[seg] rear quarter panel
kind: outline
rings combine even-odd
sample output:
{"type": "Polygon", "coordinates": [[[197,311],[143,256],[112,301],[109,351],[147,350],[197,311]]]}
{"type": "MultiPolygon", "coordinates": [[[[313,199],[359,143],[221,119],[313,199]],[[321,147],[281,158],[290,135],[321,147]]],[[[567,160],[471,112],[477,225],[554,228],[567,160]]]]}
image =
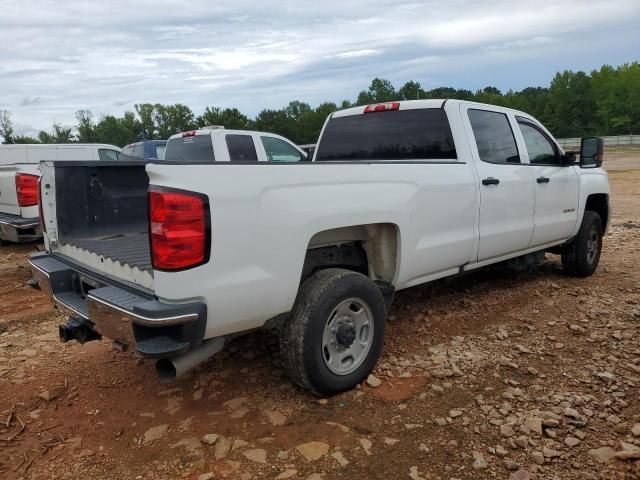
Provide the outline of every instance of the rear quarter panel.
{"type": "Polygon", "coordinates": [[[15,215],[20,215],[20,208],[18,205],[17,195],[15,181],[15,177],[17,169],[15,165],[0,165],[0,212],[15,215]]]}
{"type": "Polygon", "coordinates": [[[429,273],[443,272],[454,264],[472,261],[475,254],[477,214],[477,187],[473,171],[468,163],[448,164],[333,164],[304,162],[299,164],[147,165],[150,184],[204,193],[210,198],[212,231],[211,258],[206,265],[180,272],[154,272],[155,293],[165,302],[203,300],[208,306],[207,337],[260,327],[268,319],[291,309],[297,293],[307,246],[314,234],[325,230],[347,226],[376,223],[390,223],[398,226],[400,246],[394,284],[400,289],[415,283],[429,273]]]}
{"type": "Polygon", "coordinates": [[[0,165],[0,212],[9,214],[22,216],[24,218],[34,218],[38,216],[38,206],[24,207],[20,207],[18,201],[15,180],[16,173],[25,173],[33,175],[40,175],[37,164],[17,164],[15,165],[0,165]]]}

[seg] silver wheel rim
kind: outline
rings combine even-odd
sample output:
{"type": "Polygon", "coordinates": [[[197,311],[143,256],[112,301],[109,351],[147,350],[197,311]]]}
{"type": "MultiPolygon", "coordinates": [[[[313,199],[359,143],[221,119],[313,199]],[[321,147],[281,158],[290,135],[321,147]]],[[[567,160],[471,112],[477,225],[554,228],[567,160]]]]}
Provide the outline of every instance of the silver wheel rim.
{"type": "Polygon", "coordinates": [[[347,375],[353,372],[364,362],[371,348],[374,331],[373,313],[365,301],[358,298],[349,298],[338,304],[330,314],[325,325],[322,342],[322,355],[325,364],[330,371],[337,375],[347,375]]]}
{"type": "Polygon", "coordinates": [[[599,240],[598,233],[595,227],[592,227],[589,232],[587,243],[587,262],[592,265],[597,255],[599,247],[599,240]]]}

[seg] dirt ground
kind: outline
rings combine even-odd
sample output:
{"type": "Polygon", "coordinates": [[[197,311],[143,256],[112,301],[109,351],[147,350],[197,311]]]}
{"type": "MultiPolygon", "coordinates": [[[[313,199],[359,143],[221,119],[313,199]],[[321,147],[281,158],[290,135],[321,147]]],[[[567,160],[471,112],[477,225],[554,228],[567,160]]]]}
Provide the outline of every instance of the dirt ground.
{"type": "Polygon", "coordinates": [[[374,374],[381,384],[375,388],[367,385],[327,400],[319,400],[294,387],[282,373],[276,338],[264,332],[239,339],[186,378],[172,384],[163,384],[154,376],[154,362],[112,350],[109,342],[61,344],[57,338],[57,325],[65,319],[49,305],[43,294],[24,285],[30,276],[26,260],[36,245],[0,247],[0,479],[288,479],[596,479],[640,479],[640,154],[606,156],[613,192],[614,215],[597,274],[585,280],[561,275],[558,256],[548,255],[546,265],[524,273],[498,268],[399,292],[390,315],[384,354],[374,374]]]}

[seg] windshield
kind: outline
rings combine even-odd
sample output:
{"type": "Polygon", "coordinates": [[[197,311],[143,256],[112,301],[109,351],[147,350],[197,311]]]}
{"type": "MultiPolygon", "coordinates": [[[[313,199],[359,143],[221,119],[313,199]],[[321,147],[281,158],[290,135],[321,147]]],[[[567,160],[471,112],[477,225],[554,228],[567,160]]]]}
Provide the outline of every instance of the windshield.
{"type": "Polygon", "coordinates": [[[456,150],[446,113],[441,108],[430,108],[366,113],[330,119],[320,140],[315,161],[362,161],[456,159],[456,150]]]}
{"type": "Polygon", "coordinates": [[[169,140],[166,146],[164,160],[173,161],[203,163],[210,163],[215,161],[214,154],[211,138],[209,134],[174,138],[169,140]]]}

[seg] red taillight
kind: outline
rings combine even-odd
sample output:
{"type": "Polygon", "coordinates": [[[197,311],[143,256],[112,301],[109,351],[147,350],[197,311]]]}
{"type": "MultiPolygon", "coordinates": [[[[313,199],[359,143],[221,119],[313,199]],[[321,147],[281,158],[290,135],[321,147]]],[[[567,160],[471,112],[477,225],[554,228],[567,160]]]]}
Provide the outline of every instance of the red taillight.
{"type": "Polygon", "coordinates": [[[149,197],[150,236],[152,263],[154,269],[161,270],[179,270],[194,267],[208,261],[210,240],[208,203],[205,196],[194,193],[163,189],[150,189],[149,197]]]}
{"type": "Polygon", "coordinates": [[[400,106],[400,102],[389,102],[373,105],[369,105],[365,107],[364,112],[365,113],[378,112],[385,111],[398,110],[400,106]]]}
{"type": "Polygon", "coordinates": [[[39,176],[35,175],[18,173],[15,178],[18,201],[20,207],[36,206],[38,202],[38,182],[39,176]]]}
{"type": "Polygon", "coordinates": [[[187,131],[182,133],[182,137],[189,137],[197,135],[195,130],[192,131],[187,131]]]}

